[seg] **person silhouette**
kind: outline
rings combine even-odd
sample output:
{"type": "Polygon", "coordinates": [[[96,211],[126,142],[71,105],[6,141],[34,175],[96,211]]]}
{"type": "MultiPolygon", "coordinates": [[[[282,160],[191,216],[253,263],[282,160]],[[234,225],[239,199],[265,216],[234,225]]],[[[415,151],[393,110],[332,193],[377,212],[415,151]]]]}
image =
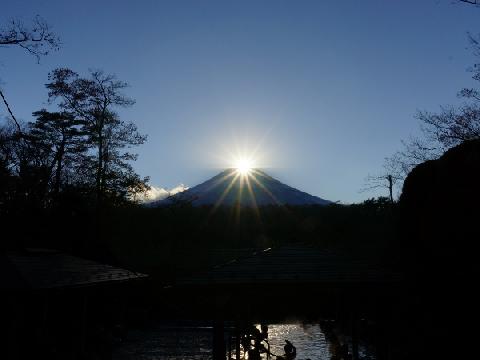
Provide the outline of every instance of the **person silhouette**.
{"type": "Polygon", "coordinates": [[[284,347],[285,354],[285,358],[288,360],[294,359],[296,356],[296,348],[290,341],[286,340],[285,341],[286,343],[284,347]]]}

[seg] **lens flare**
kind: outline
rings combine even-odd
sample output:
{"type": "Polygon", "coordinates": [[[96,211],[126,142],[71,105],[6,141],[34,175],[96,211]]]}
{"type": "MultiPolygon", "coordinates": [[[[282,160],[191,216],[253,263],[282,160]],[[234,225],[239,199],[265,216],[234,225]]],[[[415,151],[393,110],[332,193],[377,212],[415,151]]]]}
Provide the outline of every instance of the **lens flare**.
{"type": "Polygon", "coordinates": [[[235,165],[234,166],[237,171],[240,175],[245,176],[251,173],[252,170],[254,165],[252,160],[247,158],[240,158],[235,161],[235,165]]]}

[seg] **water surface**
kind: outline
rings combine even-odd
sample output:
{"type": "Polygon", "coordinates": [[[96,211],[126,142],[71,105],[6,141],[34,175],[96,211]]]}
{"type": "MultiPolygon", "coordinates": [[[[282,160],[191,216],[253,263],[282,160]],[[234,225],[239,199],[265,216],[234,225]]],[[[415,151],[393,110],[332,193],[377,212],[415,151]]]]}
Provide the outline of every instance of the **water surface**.
{"type": "MultiPolygon", "coordinates": [[[[212,359],[213,330],[211,326],[183,326],[159,325],[147,330],[132,330],[126,340],[115,349],[113,359],[118,360],[177,360],[184,359],[195,360],[212,359]]],[[[286,339],[293,343],[297,350],[297,360],[313,359],[320,360],[330,360],[332,355],[329,343],[326,339],[318,324],[308,324],[295,323],[291,324],[270,324],[268,331],[271,352],[276,355],[284,355],[283,347],[286,339]]],[[[225,334],[227,352],[230,348],[232,357],[235,358],[235,348],[234,329],[226,327],[225,334]]],[[[367,352],[365,347],[360,345],[360,358],[373,359],[372,355],[367,352]]],[[[274,360],[275,356],[270,358],[274,360]]]]}

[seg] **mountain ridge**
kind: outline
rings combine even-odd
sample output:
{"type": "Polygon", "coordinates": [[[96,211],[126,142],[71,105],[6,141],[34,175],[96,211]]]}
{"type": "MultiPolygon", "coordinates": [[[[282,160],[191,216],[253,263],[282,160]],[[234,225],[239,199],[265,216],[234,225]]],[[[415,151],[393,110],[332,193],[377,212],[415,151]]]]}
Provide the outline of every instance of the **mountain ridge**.
{"type": "Polygon", "coordinates": [[[252,169],[248,174],[241,174],[237,169],[229,168],[207,180],[182,192],[161,200],[154,202],[152,206],[162,206],[182,202],[190,203],[194,206],[213,205],[217,205],[232,206],[237,205],[251,207],[273,205],[329,205],[331,201],[309,194],[285,184],[276,179],[259,169],[252,169]]]}

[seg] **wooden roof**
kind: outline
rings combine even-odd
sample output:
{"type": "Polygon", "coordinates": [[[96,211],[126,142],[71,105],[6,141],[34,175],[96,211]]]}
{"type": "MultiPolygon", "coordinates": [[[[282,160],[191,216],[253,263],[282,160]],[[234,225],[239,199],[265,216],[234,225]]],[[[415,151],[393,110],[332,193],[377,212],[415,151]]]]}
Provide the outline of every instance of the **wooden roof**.
{"type": "Polygon", "coordinates": [[[303,246],[291,246],[272,249],[267,249],[256,252],[247,257],[233,260],[223,265],[217,266],[205,273],[200,273],[177,282],[177,286],[215,286],[226,285],[287,284],[291,283],[298,284],[312,284],[339,285],[366,283],[378,284],[395,282],[400,280],[400,275],[390,270],[366,260],[349,258],[329,251],[303,246]]]}
{"type": "Polygon", "coordinates": [[[103,284],[113,282],[129,281],[131,280],[145,278],[147,275],[73,256],[53,250],[30,250],[19,252],[10,252],[0,256],[0,290],[16,290],[65,288],[103,284]]]}

